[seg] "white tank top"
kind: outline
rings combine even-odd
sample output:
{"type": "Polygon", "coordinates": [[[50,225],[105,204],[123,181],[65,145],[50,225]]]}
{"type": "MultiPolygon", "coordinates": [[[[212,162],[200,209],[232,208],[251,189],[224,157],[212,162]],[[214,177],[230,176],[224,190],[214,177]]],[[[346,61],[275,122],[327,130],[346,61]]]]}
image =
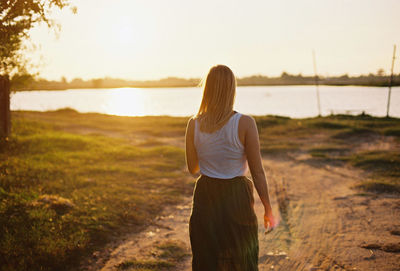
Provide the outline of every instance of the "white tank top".
{"type": "Polygon", "coordinates": [[[247,161],[243,145],[238,136],[238,125],[241,114],[236,112],[227,122],[225,125],[218,130],[212,133],[201,132],[198,119],[195,120],[195,125],[194,142],[199,162],[200,173],[207,176],[222,179],[229,179],[238,176],[244,176],[247,171],[247,161]]]}

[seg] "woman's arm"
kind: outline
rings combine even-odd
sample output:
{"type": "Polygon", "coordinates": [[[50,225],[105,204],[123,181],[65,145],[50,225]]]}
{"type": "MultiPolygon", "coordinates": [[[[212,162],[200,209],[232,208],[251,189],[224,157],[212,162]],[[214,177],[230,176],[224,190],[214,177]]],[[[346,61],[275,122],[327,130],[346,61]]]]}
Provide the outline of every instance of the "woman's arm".
{"type": "Polygon", "coordinates": [[[186,152],[186,165],[187,163],[188,170],[191,174],[195,174],[199,172],[199,167],[197,154],[194,143],[194,119],[190,118],[187,125],[186,132],[185,140],[186,152]]]}
{"type": "Polygon", "coordinates": [[[275,228],[276,224],[272,211],[269,195],[268,187],[266,178],[262,163],[262,160],[260,150],[259,136],[255,120],[249,116],[245,116],[245,121],[246,125],[245,130],[244,145],[249,167],[253,180],[256,190],[264,206],[265,213],[264,217],[265,227],[268,228],[275,228]]]}

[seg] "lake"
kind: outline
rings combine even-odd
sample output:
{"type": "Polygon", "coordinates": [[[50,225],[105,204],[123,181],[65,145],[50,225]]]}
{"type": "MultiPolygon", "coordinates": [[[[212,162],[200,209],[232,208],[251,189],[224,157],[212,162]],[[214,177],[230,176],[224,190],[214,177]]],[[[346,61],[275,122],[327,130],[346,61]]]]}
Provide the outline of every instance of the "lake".
{"type": "MultiPolygon", "coordinates": [[[[11,110],[23,110],[44,111],[71,108],[81,112],[93,112],[123,116],[165,115],[174,116],[189,116],[195,114],[201,102],[202,90],[196,87],[189,87],[185,88],[129,88],[107,89],[78,89],[58,91],[24,91],[13,93],[11,97],[11,110]]],[[[248,87],[238,87],[236,96],[235,109],[241,113],[254,115],[278,115],[299,118],[318,116],[316,92],[315,86],[250,86],[248,87]]],[[[388,96],[388,88],[349,86],[320,86],[321,115],[338,114],[359,114],[363,112],[375,116],[385,116],[388,96]]],[[[400,87],[392,88],[390,111],[391,116],[400,117],[400,87]]]]}

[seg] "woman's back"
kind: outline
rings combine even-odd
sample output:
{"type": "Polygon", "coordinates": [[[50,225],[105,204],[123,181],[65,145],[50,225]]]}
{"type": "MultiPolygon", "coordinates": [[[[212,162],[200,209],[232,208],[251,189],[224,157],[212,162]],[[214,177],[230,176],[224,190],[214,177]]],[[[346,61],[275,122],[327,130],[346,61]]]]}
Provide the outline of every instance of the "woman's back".
{"type": "Polygon", "coordinates": [[[194,142],[197,152],[201,174],[211,177],[222,179],[229,179],[238,176],[244,176],[247,170],[247,166],[245,150],[238,133],[239,121],[242,115],[236,112],[230,118],[223,127],[211,133],[201,132],[200,127],[199,119],[195,120],[194,142]]]}
{"type": "Polygon", "coordinates": [[[267,184],[262,164],[257,127],[255,120],[251,116],[243,115],[233,111],[233,106],[236,88],[236,80],[234,74],[227,66],[218,65],[211,68],[204,83],[204,88],[202,101],[196,116],[188,121],[185,138],[187,167],[190,173],[197,174],[200,170],[201,176],[197,178],[193,196],[193,205],[189,225],[189,229],[192,251],[192,271],[199,271],[207,270],[254,271],[258,270],[258,224],[254,209],[253,184],[245,175],[248,164],[256,188],[265,209],[264,222],[266,228],[275,226],[269,199],[267,184]]]}

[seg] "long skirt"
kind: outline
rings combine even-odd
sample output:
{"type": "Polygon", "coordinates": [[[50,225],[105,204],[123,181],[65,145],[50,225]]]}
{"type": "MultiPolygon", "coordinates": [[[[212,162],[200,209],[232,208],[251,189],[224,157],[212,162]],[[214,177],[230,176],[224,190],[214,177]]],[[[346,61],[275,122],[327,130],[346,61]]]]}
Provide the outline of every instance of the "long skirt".
{"type": "Polygon", "coordinates": [[[192,252],[193,256],[192,261],[192,271],[212,271],[216,270],[243,271],[251,271],[258,270],[258,230],[257,219],[254,210],[253,184],[247,177],[243,176],[236,177],[232,179],[217,179],[202,175],[197,179],[194,191],[193,200],[193,206],[189,224],[189,229],[192,252]]]}

